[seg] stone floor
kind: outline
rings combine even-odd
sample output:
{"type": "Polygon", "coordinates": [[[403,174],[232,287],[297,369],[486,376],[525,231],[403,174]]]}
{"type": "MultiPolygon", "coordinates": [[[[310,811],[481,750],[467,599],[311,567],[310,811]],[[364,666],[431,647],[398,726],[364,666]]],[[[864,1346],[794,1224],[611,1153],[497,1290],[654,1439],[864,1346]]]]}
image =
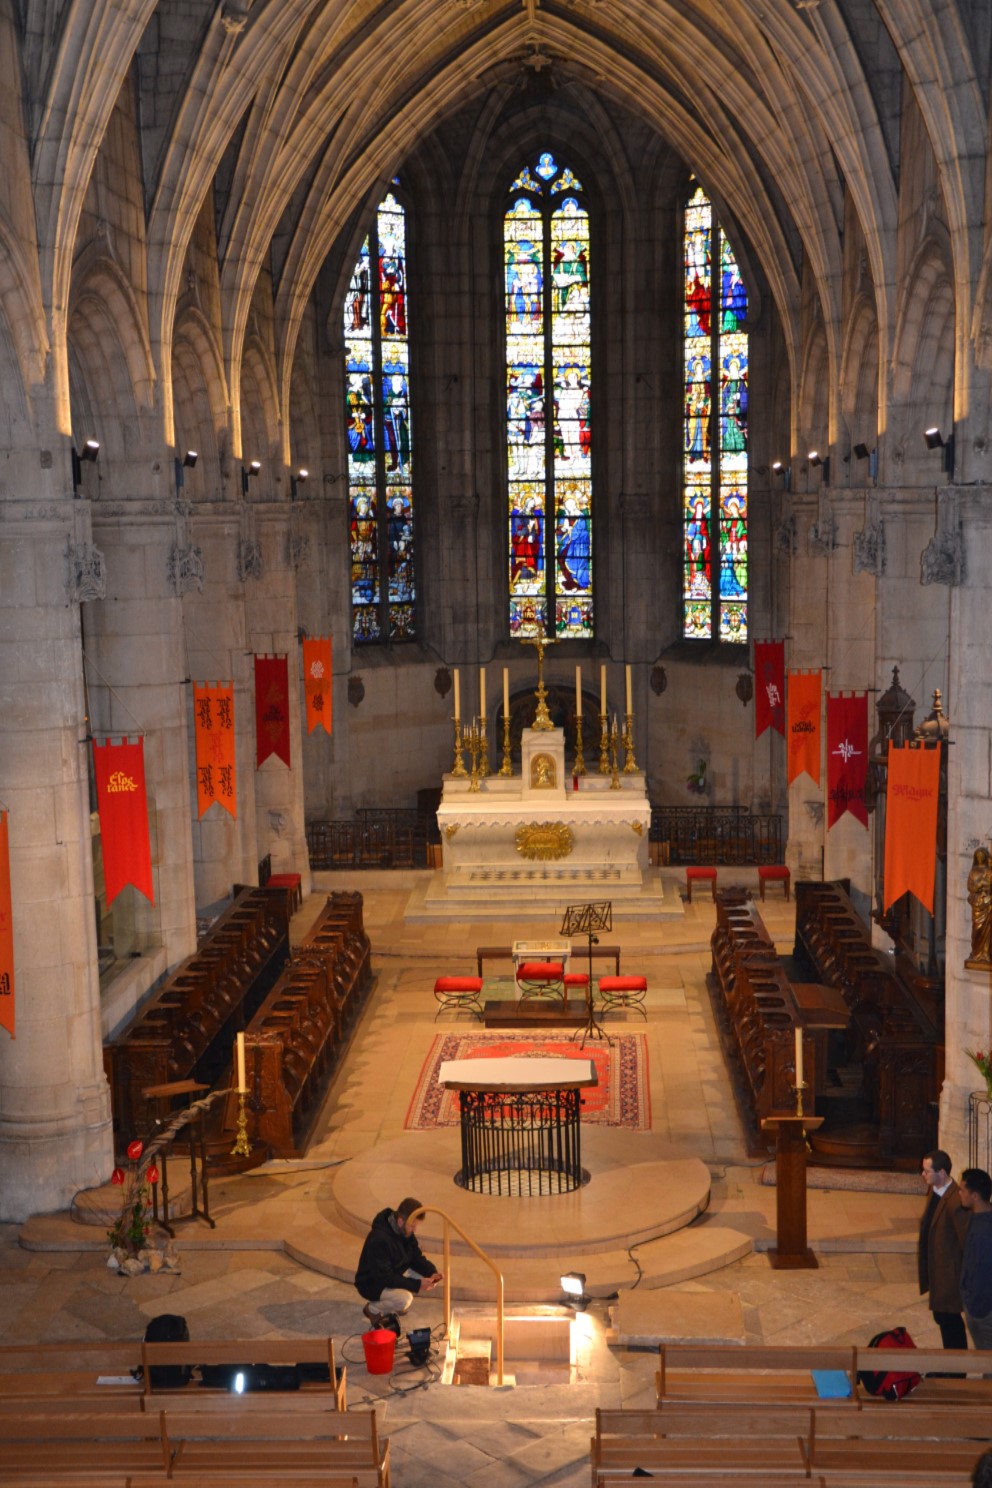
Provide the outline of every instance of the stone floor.
{"type": "MultiPolygon", "coordinates": [[[[330,1094],[308,1163],[284,1167],[267,1226],[264,1179],[247,1177],[216,1188],[217,1229],[210,1237],[201,1224],[179,1226],[182,1273],[123,1279],[106,1268],[101,1250],[26,1250],[15,1226],[0,1227],[0,1343],[137,1337],[158,1311],[182,1312],[194,1338],[334,1335],[349,1363],[349,1402],[382,1405],[393,1452],[395,1488],[527,1488],[587,1485],[589,1436],[594,1407],[652,1403],[655,1351],[608,1344],[609,1302],[597,1300],[577,1321],[575,1382],[495,1391],[439,1386],[428,1371],[372,1377],[364,1368],[356,1294],[347,1283],[299,1265],[282,1252],[279,1225],[294,1205],[316,1204],[339,1163],[373,1161],[376,1144],[400,1138],[412,1086],[434,1028],[431,989],[436,971],[474,971],[474,945],[513,938],[513,926],[404,923],[412,875],[366,874],[348,884],[362,889],[379,982],[349,1056],[330,1094]],[[239,1236],[236,1249],[224,1244],[225,1217],[247,1210],[257,1219],[257,1245],[239,1236]]],[[[939,1340],[915,1281],[915,1228],[923,1201],[921,1195],[822,1190],[809,1191],[810,1238],[821,1260],[818,1271],[774,1272],[762,1250],[677,1288],[694,1296],[691,1308],[670,1290],[667,1310],[702,1328],[708,1297],[715,1315],[737,1317],[747,1342],[862,1342],[881,1328],[903,1323],[921,1345],[939,1340]]],[[[704,980],[714,907],[699,897],[661,928],[617,922],[609,939],[622,943],[624,970],[646,972],[651,986],[648,1011],[653,1129],[673,1157],[699,1157],[714,1178],[707,1223],[733,1223],[766,1247],[774,1231],[774,1189],[761,1186],[761,1165],[748,1160],[714,1031],[704,980]]],[[[792,941],[792,909],[777,896],[764,904],[766,924],[785,950],[792,941]]],[[[440,1327],[441,1301],[415,1303],[417,1323],[440,1327]]],[[[636,1330],[637,1255],[634,1251],[632,1288],[625,1293],[625,1314],[636,1330]]],[[[319,906],[314,895],[294,922],[294,936],[302,933],[319,906]]],[[[670,905],[679,890],[674,869],[664,883],[670,905]]],[[[93,1230],[77,1225],[80,1243],[94,1241],[93,1230]]],[[[558,1301],[556,1282],[549,1278],[548,1302],[558,1301]]]]}

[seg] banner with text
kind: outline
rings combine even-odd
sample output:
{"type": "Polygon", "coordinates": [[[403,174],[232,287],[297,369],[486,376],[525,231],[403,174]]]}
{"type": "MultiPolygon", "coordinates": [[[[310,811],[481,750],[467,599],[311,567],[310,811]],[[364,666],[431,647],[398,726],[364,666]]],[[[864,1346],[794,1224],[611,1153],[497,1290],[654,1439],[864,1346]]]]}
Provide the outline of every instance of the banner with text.
{"type": "Polygon", "coordinates": [[[233,681],[212,686],[208,683],[193,684],[198,818],[202,816],[214,803],[218,803],[236,819],[236,772],[233,681]]]}
{"type": "Polygon", "coordinates": [[[932,915],[933,910],[936,852],[940,758],[940,749],[898,747],[889,741],[887,773],[883,912],[906,892],[911,892],[932,915]]]}
{"type": "Polygon", "coordinates": [[[275,754],[289,767],[290,759],[288,664],[286,655],[255,654],[255,670],[256,744],[256,763],[259,768],[270,755],[275,754]]]}
{"type": "Polygon", "coordinates": [[[13,1039],[15,1035],[15,990],[12,915],[12,901],[9,852],[8,812],[3,810],[0,814],[0,1026],[6,1029],[13,1039]]]}
{"type": "Polygon", "coordinates": [[[849,812],[866,828],[868,819],[865,797],[868,759],[868,718],[867,693],[827,694],[827,766],[828,829],[833,826],[845,812],[849,812]]]}
{"type": "Polygon", "coordinates": [[[819,787],[821,776],[821,712],[822,682],[820,669],[812,671],[792,671],[788,672],[787,712],[788,784],[792,783],[804,770],[815,784],[819,787]]]}
{"type": "Polygon", "coordinates": [[[307,727],[308,735],[321,725],[329,735],[332,731],[332,706],[331,693],[332,661],[330,636],[304,639],[303,644],[303,660],[307,727]]]}
{"type": "Polygon", "coordinates": [[[755,642],[754,647],[756,684],[755,738],[760,737],[769,726],[785,736],[785,696],[784,641],[755,642]]]}
{"type": "Polygon", "coordinates": [[[104,744],[92,742],[107,905],[111,905],[122,889],[130,883],[150,901],[154,903],[143,746],[143,738],[132,744],[123,739],[118,745],[108,739],[104,744]]]}

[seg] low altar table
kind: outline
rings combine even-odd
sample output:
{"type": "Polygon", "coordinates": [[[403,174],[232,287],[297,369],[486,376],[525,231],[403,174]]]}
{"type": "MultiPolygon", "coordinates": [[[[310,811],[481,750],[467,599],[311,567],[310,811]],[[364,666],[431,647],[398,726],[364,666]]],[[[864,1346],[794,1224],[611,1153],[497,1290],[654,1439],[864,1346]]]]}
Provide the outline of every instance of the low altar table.
{"type": "Polygon", "coordinates": [[[593,1061],[577,1059],[507,1057],[444,1061],[437,1072],[439,1085],[459,1092],[462,1169],[454,1176],[458,1185],[476,1192],[526,1196],[570,1192],[589,1179],[581,1166],[580,1118],[582,1089],[599,1083],[593,1061]]]}

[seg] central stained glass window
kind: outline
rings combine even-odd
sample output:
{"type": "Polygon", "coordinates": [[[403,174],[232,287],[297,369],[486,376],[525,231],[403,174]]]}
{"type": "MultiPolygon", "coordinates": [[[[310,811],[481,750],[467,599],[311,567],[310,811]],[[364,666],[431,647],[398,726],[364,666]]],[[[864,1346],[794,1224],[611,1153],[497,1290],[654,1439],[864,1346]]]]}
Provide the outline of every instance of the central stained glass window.
{"type": "Polygon", "coordinates": [[[544,152],[523,167],[511,186],[503,224],[505,292],[509,624],[512,637],[592,638],[594,627],[592,557],[590,233],[582,185],[572,171],[544,152]]]}

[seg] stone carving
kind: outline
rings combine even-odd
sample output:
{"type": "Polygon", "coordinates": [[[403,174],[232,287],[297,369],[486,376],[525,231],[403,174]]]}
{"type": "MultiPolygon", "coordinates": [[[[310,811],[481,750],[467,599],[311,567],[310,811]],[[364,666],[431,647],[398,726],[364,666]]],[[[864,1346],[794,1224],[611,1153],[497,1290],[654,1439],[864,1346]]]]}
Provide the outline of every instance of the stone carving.
{"type": "Polygon", "coordinates": [[[347,697],[349,702],[352,706],[357,708],[363,700],[365,695],[365,687],[361,676],[356,674],[349,677],[347,687],[347,697]]]}
{"type": "Polygon", "coordinates": [[[181,545],[177,543],[170,550],[167,566],[168,579],[178,597],[190,592],[203,592],[204,582],[204,566],[202,549],[194,545],[181,545]]]}
{"type": "Polygon", "coordinates": [[[262,577],[264,567],[260,541],[253,539],[242,539],[239,544],[237,570],[238,580],[244,584],[250,578],[258,580],[262,577]]]}
{"type": "Polygon", "coordinates": [[[868,498],[866,505],[865,526],[854,535],[852,561],[854,575],[864,571],[880,578],[885,571],[885,535],[877,496],[873,493],[868,498]]]}
{"type": "Polygon", "coordinates": [[[252,0],[223,0],[221,8],[221,23],[226,33],[230,35],[238,35],[244,30],[250,15],[252,0]]]}
{"type": "Polygon", "coordinates": [[[825,805],[823,801],[817,800],[807,800],[803,804],[806,811],[812,823],[816,827],[821,826],[824,818],[825,805]]]}
{"type": "Polygon", "coordinates": [[[773,546],[776,553],[783,556],[795,557],[797,553],[798,547],[797,525],[795,515],[790,513],[777,524],[773,531],[773,546]]]}
{"type": "Polygon", "coordinates": [[[290,537],[289,546],[289,552],[291,565],[296,571],[309,566],[311,551],[311,541],[308,535],[298,534],[290,537]]]}
{"type": "Polygon", "coordinates": [[[445,830],[445,836],[447,840],[450,840],[458,833],[460,826],[459,822],[446,825],[445,830]]]}
{"type": "Polygon", "coordinates": [[[938,530],[921,554],[921,583],[926,584],[938,583],[958,587],[964,579],[965,553],[963,535],[957,523],[942,528],[938,517],[938,530]]]}
{"type": "Polygon", "coordinates": [[[69,603],[83,603],[106,598],[106,579],[103,554],[95,545],[85,542],[74,542],[69,538],[66,549],[67,571],[66,591],[69,603]]]}
{"type": "Polygon", "coordinates": [[[574,837],[570,826],[562,822],[543,822],[520,826],[515,833],[515,844],[517,852],[526,859],[547,861],[561,859],[570,855],[574,847],[574,837]]]}
{"type": "Polygon", "coordinates": [[[992,866],[988,849],[982,846],[975,851],[967,882],[967,897],[972,910],[971,954],[965,963],[967,969],[987,970],[992,964],[992,866]]]}
{"type": "Polygon", "coordinates": [[[555,759],[547,754],[542,753],[534,756],[531,761],[530,772],[530,784],[532,789],[553,789],[557,787],[555,759]]]}
{"type": "Polygon", "coordinates": [[[807,534],[808,549],[811,556],[828,556],[837,548],[836,520],[831,512],[821,513],[816,521],[811,524],[807,534]]]}
{"type": "Polygon", "coordinates": [[[443,699],[446,697],[452,686],[452,679],[450,670],[446,667],[441,667],[436,670],[434,681],[434,688],[437,694],[443,699]]]}

